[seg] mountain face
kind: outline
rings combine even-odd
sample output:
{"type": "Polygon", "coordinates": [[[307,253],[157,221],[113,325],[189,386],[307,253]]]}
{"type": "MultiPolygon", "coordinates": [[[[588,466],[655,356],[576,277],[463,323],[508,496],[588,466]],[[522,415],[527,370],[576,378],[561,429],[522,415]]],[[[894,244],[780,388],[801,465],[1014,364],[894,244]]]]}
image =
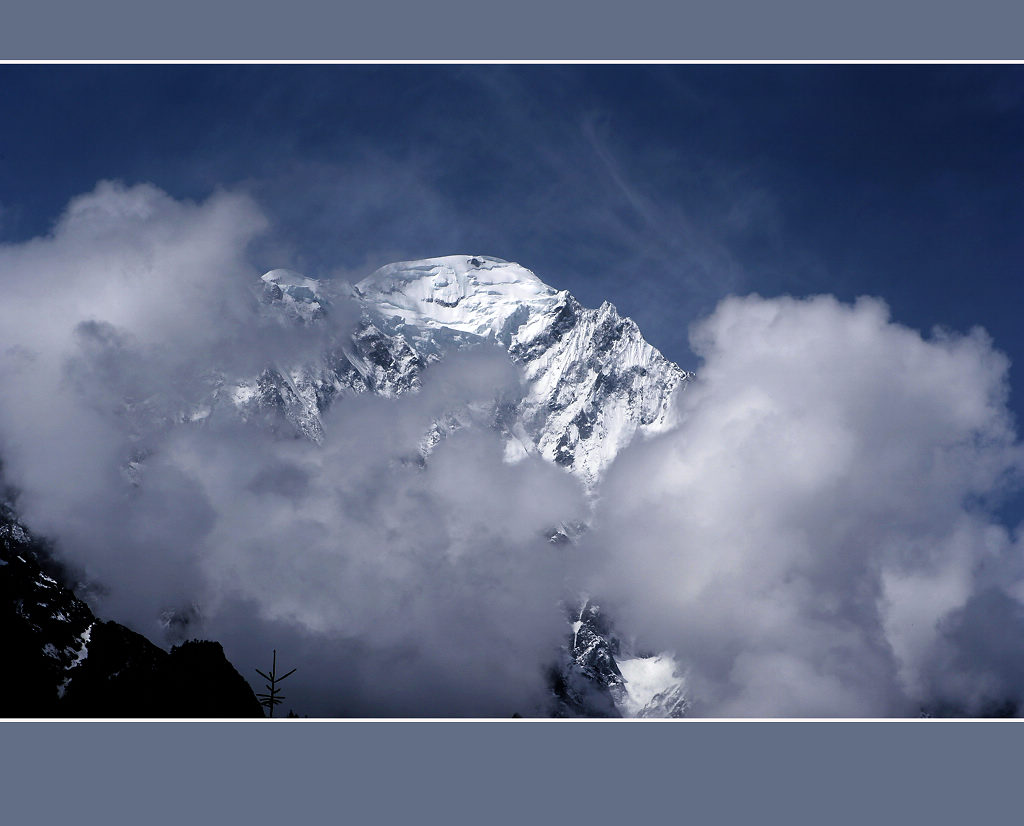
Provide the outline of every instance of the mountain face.
{"type": "MultiPolygon", "coordinates": [[[[423,368],[450,353],[487,343],[500,345],[525,372],[526,392],[517,409],[506,416],[509,456],[537,453],[571,471],[592,491],[616,454],[638,434],[657,433],[674,425],[672,398],[692,377],[647,343],[632,320],[621,317],[609,302],[596,309],[584,309],[567,291],[555,291],[522,266],[485,256],[452,256],[387,265],[334,298],[356,300],[362,315],[354,334],[332,345],[318,364],[272,369],[229,390],[232,401],[244,416],[268,418],[314,441],[323,439],[321,416],[339,396],[368,392],[390,397],[418,389],[423,368]]],[[[274,270],[263,276],[262,301],[304,324],[314,324],[331,312],[332,288],[288,270],[274,270]]]]}

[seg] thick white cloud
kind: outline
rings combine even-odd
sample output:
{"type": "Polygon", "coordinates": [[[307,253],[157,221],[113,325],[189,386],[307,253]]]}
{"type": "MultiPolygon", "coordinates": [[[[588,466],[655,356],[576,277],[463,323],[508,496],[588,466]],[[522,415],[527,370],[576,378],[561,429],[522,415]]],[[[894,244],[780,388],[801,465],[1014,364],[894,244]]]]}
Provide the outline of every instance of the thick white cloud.
{"type": "MultiPolygon", "coordinates": [[[[849,307],[830,297],[768,300],[755,296],[728,299],[691,333],[693,348],[704,360],[696,381],[681,398],[681,427],[672,433],[633,446],[620,456],[602,489],[593,538],[600,561],[591,590],[604,595],[614,616],[647,645],[676,650],[687,670],[696,711],[719,715],[914,715],[922,705],[944,702],[977,711],[983,690],[949,692],[937,683],[934,664],[954,643],[950,624],[996,568],[1007,573],[1017,555],[1007,534],[990,516],[993,500],[1015,484],[1022,458],[1006,406],[1008,363],[980,330],[964,336],[936,333],[930,339],[890,321],[884,303],[866,298],[849,307]]],[[[998,686],[1014,700],[1024,695],[1024,683],[998,686]]],[[[964,673],[962,682],[989,679],[964,673]]]]}

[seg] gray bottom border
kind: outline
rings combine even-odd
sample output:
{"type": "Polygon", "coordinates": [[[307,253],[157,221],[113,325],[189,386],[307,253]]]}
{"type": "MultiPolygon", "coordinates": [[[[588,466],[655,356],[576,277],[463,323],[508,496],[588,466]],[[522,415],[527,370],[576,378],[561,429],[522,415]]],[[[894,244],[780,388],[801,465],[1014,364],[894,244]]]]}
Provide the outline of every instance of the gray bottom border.
{"type": "Polygon", "coordinates": [[[318,823],[531,824],[657,823],[986,823],[1019,821],[1019,761],[1024,728],[1013,722],[683,722],[679,723],[519,722],[282,722],[278,723],[12,722],[0,724],[2,806],[6,823],[205,824],[214,822],[296,824],[318,823]]]}

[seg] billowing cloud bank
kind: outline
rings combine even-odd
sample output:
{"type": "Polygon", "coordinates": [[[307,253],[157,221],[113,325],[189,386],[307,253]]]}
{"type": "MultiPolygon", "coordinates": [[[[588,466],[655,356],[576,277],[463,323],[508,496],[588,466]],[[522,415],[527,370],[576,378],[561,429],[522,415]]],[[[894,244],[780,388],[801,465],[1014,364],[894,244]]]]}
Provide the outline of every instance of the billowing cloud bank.
{"type": "Polygon", "coordinates": [[[965,336],[935,334],[930,340],[889,320],[885,304],[868,298],[848,307],[829,297],[766,300],[756,296],[727,300],[693,331],[692,344],[704,361],[696,382],[683,397],[681,428],[624,452],[605,481],[593,537],[601,562],[591,590],[604,594],[615,617],[647,645],[675,650],[686,667],[695,712],[726,716],[916,715],[921,708],[982,713],[1023,697],[1020,676],[1020,555],[1006,530],[991,517],[996,498],[1015,487],[1022,459],[1006,404],[1008,363],[980,330],[965,336]]]}
{"type": "Polygon", "coordinates": [[[21,490],[19,509],[94,584],[96,609],[158,639],[169,639],[160,617],[189,621],[170,632],[218,638],[247,677],[277,647],[286,667],[300,666],[287,694],[296,711],[316,715],[506,715],[543,711],[546,669],[567,632],[560,600],[587,590],[605,604],[618,628],[644,648],[674,651],[685,670],[694,712],[719,715],[877,715],[1005,711],[1024,697],[1024,589],[1017,541],[993,516],[1000,498],[1016,487],[1022,458],[1007,408],[1007,363],[983,334],[922,336],[891,321],[879,301],[729,299],[694,330],[693,345],[703,361],[697,382],[680,397],[680,427],[669,434],[632,445],[615,462],[591,511],[572,477],[535,458],[508,465],[498,436],[485,427],[461,431],[441,442],[423,465],[416,448],[431,423],[451,408],[478,409],[521,392],[519,375],[501,352],[471,351],[427,369],[422,392],[397,399],[348,398],[325,415],[323,446],[277,437],[216,410],[198,422],[188,421],[219,376],[252,376],[265,366],[310,360],[353,322],[355,309],[338,298],[328,324],[286,325],[263,310],[250,289],[261,271],[246,258],[247,245],[266,223],[253,201],[222,192],[201,203],[178,202],[153,187],[104,184],[71,204],[49,236],[0,248],[0,450],[6,477],[21,490]],[[588,515],[592,526],[575,549],[548,543],[551,528],[588,515]]]}

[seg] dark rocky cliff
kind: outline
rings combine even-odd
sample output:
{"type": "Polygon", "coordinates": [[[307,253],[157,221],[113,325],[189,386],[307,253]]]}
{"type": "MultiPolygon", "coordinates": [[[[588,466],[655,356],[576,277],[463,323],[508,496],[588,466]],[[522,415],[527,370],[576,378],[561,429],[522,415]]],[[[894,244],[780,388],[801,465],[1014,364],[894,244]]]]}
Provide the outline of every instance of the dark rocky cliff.
{"type": "Polygon", "coordinates": [[[63,571],[54,563],[47,544],[31,534],[18,520],[10,504],[0,502],[0,639],[3,643],[4,680],[0,680],[0,717],[263,717],[263,711],[250,686],[228,661],[219,642],[190,641],[166,651],[122,625],[97,619],[87,605],[63,584],[63,571]]]}

